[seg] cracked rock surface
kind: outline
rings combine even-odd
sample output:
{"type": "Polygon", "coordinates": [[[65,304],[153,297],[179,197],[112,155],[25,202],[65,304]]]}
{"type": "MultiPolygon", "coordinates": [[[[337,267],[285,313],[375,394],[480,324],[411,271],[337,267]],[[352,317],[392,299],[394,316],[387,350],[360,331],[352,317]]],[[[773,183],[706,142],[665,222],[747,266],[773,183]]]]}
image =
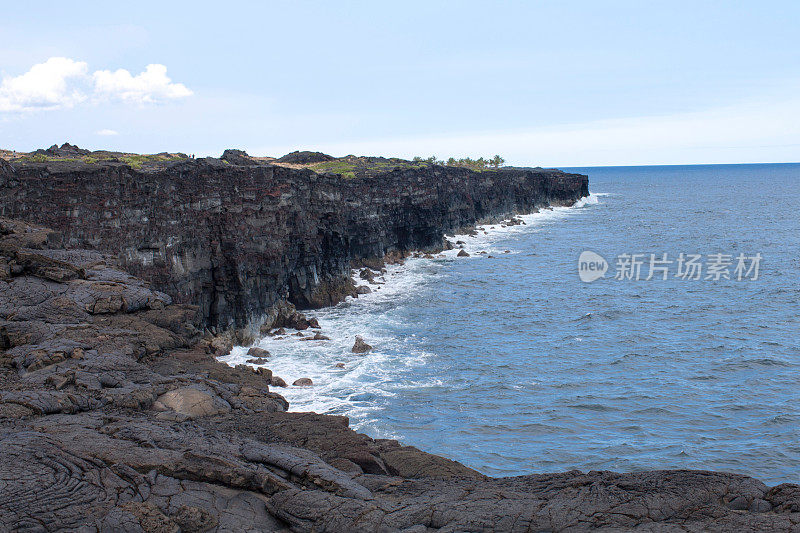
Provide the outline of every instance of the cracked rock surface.
{"type": "Polygon", "coordinates": [[[211,340],[200,335],[196,307],[171,303],[170,298],[116,268],[108,257],[93,251],[60,249],[59,236],[48,229],[0,218],[0,490],[0,531],[86,531],[179,532],[224,531],[439,532],[487,531],[800,531],[800,486],[786,484],[771,488],[747,476],[701,471],[659,471],[622,474],[610,472],[572,472],[493,479],[460,464],[390,440],[378,440],[350,431],[346,417],[287,412],[287,402],[268,387],[273,377],[267,369],[231,368],[216,361],[211,340]]]}

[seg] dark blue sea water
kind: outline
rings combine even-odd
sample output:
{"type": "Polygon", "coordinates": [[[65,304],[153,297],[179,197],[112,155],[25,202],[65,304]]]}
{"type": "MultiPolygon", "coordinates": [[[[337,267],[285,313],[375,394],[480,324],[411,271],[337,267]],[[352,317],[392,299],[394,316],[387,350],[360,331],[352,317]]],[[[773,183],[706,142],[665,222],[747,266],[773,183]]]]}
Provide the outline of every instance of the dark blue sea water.
{"type": "MultiPolygon", "coordinates": [[[[589,174],[592,197],[579,206],[526,216],[526,226],[493,229],[465,241],[470,258],[417,259],[389,271],[378,291],[316,314],[331,342],[264,339],[261,344],[275,354],[268,366],[288,381],[308,375],[316,381],[313,389],[291,388],[285,391],[293,410],[312,410],[349,415],[353,426],[371,436],[396,438],[430,452],[450,457],[490,475],[513,475],[574,469],[629,471],[666,468],[700,468],[749,474],[769,483],[800,482],[800,164],[589,168],[571,169],[589,174]],[[641,277],[646,277],[651,252],[674,261],[681,254],[732,254],[731,277],[739,254],[762,256],[758,280],[691,280],[674,278],[675,263],[667,280],[614,280],[614,259],[621,254],[647,254],[641,277]],[[611,263],[605,278],[589,283],[579,281],[577,258],[584,249],[597,252],[611,263]],[[354,356],[349,350],[357,333],[376,347],[368,356],[354,356]]],[[[235,363],[245,357],[238,347],[228,359],[235,363]]]]}

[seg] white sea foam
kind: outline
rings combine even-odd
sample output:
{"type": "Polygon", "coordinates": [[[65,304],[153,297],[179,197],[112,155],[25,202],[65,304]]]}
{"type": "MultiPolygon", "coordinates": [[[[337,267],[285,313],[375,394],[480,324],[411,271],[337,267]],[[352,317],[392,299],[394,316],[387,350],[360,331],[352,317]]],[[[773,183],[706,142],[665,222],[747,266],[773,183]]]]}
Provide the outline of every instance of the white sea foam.
{"type": "MultiPolygon", "coordinates": [[[[254,345],[269,351],[271,355],[265,366],[284,379],[290,386],[284,389],[274,389],[289,400],[291,411],[301,412],[308,411],[349,416],[354,429],[369,429],[374,436],[398,438],[379,423],[381,407],[400,389],[440,387],[442,382],[407,381],[400,384],[395,378],[435,355],[421,350],[414,336],[402,337],[396,333],[401,327],[397,313],[390,312],[409,301],[424,297],[437,287],[436,279],[443,275],[451,261],[464,259],[456,257],[460,248],[439,253],[434,259],[410,258],[402,265],[388,265],[384,274],[375,278],[377,285],[368,285],[373,292],[353,298],[327,309],[307,312],[307,316],[317,318],[328,340],[304,341],[290,329],[285,337],[263,337],[254,345]],[[361,335],[374,349],[366,355],[353,354],[351,350],[356,335],[361,335]],[[290,384],[300,377],[310,377],[315,384],[311,387],[294,387],[290,384]],[[344,368],[337,368],[337,363],[344,363],[344,368]]],[[[460,246],[470,254],[469,260],[483,260],[490,255],[501,255],[507,250],[498,243],[517,233],[536,231],[545,223],[563,218],[580,209],[598,204],[602,194],[593,194],[570,207],[557,207],[518,217],[526,224],[515,225],[495,224],[478,226],[477,235],[457,235],[449,240],[464,242],[460,246]]],[[[236,346],[230,354],[219,359],[231,365],[246,364],[248,347],[236,346]]],[[[352,275],[358,284],[366,284],[355,270],[352,275]]],[[[301,332],[307,337],[312,335],[312,330],[301,332]]]]}

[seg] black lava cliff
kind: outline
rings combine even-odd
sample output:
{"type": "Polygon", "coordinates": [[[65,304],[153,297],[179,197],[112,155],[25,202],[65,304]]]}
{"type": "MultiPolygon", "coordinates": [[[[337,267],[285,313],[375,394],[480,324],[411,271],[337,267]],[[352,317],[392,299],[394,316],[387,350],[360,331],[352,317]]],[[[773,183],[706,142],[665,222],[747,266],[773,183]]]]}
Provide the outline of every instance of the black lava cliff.
{"type": "Polygon", "coordinates": [[[153,170],[140,171],[120,163],[86,164],[77,160],[4,164],[0,171],[0,215],[45,225],[62,233],[66,246],[91,248],[118,255],[120,266],[181,302],[199,305],[203,326],[221,328],[259,326],[275,303],[286,299],[302,309],[336,304],[354,290],[348,279],[353,261],[381,259],[388,253],[442,247],[443,234],[472,224],[484,218],[522,212],[549,205],[569,205],[589,193],[587,176],[540,169],[505,169],[482,172],[434,165],[390,171],[356,179],[261,163],[244,158],[186,160],[153,170]]]}

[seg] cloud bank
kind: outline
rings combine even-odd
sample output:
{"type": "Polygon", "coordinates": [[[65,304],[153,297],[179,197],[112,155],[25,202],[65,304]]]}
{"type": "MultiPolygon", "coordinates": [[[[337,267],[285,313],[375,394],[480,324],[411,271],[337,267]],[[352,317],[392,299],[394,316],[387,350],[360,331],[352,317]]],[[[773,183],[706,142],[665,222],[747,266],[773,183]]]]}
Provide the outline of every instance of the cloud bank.
{"type": "Polygon", "coordinates": [[[10,78],[4,78],[0,87],[0,112],[8,112],[52,109],[72,106],[85,100],[86,96],[79,88],[71,86],[73,82],[86,77],[88,70],[88,63],[75,61],[67,58],[53,57],[42,63],[35,65],[27,72],[19,76],[10,78]]]}
{"type": "Polygon", "coordinates": [[[160,101],[188,97],[194,93],[181,83],[173,83],[167,75],[167,69],[164,65],[156,64],[151,64],[146,67],[145,71],[136,76],[132,76],[130,72],[124,69],[119,69],[113,72],[108,70],[98,71],[93,74],[94,88],[97,95],[102,97],[136,103],[156,103],[160,101]]]}
{"type": "Polygon", "coordinates": [[[0,86],[0,112],[11,113],[70,108],[86,102],[114,101],[138,105],[155,104],[190,96],[194,93],[183,84],[173,82],[167,75],[167,67],[160,64],[150,64],[137,76],[124,69],[96,71],[90,75],[87,63],[63,57],[52,57],[46,61],[35,65],[27,72],[15,77],[4,77],[0,86]]]}

